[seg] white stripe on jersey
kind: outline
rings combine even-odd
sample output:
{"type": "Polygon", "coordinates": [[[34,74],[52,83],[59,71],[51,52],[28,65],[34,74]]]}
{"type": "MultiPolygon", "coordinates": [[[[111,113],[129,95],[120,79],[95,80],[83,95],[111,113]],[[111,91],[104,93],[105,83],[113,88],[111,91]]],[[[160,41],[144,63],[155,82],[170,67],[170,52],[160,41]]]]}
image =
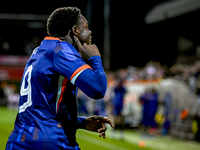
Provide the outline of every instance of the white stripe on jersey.
{"type": "Polygon", "coordinates": [[[72,78],[71,82],[74,86],[75,84],[75,82],[79,75],[85,70],[87,69],[84,69],[79,72],[72,78]]]}
{"type": "Polygon", "coordinates": [[[61,96],[62,86],[64,78],[64,76],[60,75],[58,82],[58,91],[56,101],[56,112],[57,114],[57,109],[60,96],[61,96]]]}

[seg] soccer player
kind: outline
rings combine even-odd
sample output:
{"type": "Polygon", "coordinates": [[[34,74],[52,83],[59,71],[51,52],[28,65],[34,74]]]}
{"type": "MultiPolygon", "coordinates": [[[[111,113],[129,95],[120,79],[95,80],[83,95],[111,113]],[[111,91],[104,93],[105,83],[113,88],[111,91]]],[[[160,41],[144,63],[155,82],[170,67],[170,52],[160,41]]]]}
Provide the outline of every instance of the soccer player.
{"type": "Polygon", "coordinates": [[[63,7],[55,10],[50,16],[47,21],[47,31],[49,36],[44,39],[39,47],[36,47],[26,65],[22,79],[20,91],[19,110],[16,119],[14,128],[9,137],[6,147],[7,150],[14,149],[39,149],[46,149],[50,150],[65,149],[80,149],[78,144],[76,141],[76,129],[85,129],[90,131],[99,132],[99,136],[105,138],[105,133],[106,129],[105,123],[109,124],[113,127],[111,120],[105,117],[99,116],[81,117],[77,117],[77,106],[76,99],[77,87],[82,90],[85,94],[94,99],[99,99],[103,97],[106,91],[107,85],[107,79],[102,64],[100,54],[96,45],[91,44],[91,32],[88,28],[88,23],[85,17],[81,13],[80,9],[73,7],[63,7]]]}

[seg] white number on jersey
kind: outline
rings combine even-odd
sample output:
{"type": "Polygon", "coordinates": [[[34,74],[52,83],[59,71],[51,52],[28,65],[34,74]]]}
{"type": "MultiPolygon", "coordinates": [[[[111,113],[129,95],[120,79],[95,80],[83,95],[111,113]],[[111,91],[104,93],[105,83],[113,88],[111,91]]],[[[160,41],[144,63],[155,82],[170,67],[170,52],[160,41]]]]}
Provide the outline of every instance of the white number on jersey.
{"type": "Polygon", "coordinates": [[[20,95],[23,96],[27,95],[27,100],[24,104],[19,107],[19,113],[23,112],[27,109],[26,108],[32,105],[31,92],[32,92],[31,87],[31,77],[32,69],[33,69],[32,65],[30,66],[29,66],[25,73],[24,77],[23,78],[21,87],[20,91],[20,95]],[[27,85],[25,88],[25,83],[27,83],[27,85]]]}

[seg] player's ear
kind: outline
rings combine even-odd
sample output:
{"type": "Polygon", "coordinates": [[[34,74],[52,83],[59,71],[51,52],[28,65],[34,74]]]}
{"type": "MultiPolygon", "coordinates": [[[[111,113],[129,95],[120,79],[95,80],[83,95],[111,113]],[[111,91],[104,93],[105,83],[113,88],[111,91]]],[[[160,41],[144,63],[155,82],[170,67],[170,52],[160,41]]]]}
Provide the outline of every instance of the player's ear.
{"type": "Polygon", "coordinates": [[[74,27],[73,25],[72,30],[73,35],[74,35],[78,36],[79,34],[79,30],[75,25],[74,27]]]}

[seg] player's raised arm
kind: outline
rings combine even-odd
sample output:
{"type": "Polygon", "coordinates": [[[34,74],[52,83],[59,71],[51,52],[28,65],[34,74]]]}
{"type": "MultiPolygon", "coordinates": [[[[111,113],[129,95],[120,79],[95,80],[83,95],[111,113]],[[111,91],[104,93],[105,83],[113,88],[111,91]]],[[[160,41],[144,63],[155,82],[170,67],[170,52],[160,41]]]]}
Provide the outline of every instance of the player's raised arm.
{"type": "Polygon", "coordinates": [[[105,73],[103,68],[101,59],[99,51],[96,45],[92,44],[93,45],[88,45],[85,43],[82,45],[78,38],[75,35],[74,38],[75,43],[79,49],[80,52],[82,57],[87,60],[89,61],[89,65],[93,68],[91,69],[87,69],[82,72],[76,80],[76,85],[87,95],[95,99],[103,98],[105,94],[107,87],[107,81],[105,73]]]}

